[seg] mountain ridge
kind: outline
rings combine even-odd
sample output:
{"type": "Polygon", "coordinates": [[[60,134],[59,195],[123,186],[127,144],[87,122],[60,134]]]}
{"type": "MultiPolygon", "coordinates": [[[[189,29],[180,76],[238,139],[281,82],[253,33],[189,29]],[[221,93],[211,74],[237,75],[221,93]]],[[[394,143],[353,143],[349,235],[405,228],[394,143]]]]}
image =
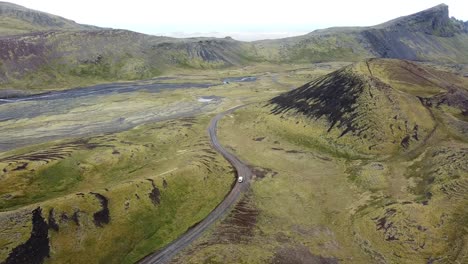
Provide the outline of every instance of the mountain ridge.
{"type": "Polygon", "coordinates": [[[442,4],[413,14],[397,18],[374,26],[362,27],[336,27],[317,30],[302,36],[273,40],[256,41],[256,55],[276,62],[307,61],[313,60],[317,62],[335,59],[337,55],[350,61],[358,61],[364,58],[376,57],[406,59],[418,61],[436,61],[468,63],[468,23],[448,17],[448,5],[442,4]]]}
{"type": "Polygon", "coordinates": [[[96,30],[101,28],[89,25],[79,24],[74,21],[55,15],[40,11],[34,10],[12,3],[0,1],[0,35],[5,35],[17,33],[18,34],[25,33],[29,33],[37,31],[58,30],[96,30]]]}
{"type": "MultiPolygon", "coordinates": [[[[9,88],[55,88],[106,82],[151,78],[174,69],[201,69],[251,65],[259,62],[272,64],[293,63],[298,64],[331,61],[343,61],[354,62],[369,58],[389,58],[456,63],[468,63],[468,22],[464,22],[448,17],[448,5],[439,5],[432,8],[371,27],[332,28],[314,31],[306,35],[282,39],[247,42],[238,41],[231,38],[192,38],[182,39],[148,35],[126,30],[99,28],[80,24],[54,16],[40,20],[51,27],[44,26],[27,33],[24,28],[20,30],[10,29],[14,34],[0,35],[0,87],[9,88]]],[[[23,14],[37,14],[41,17],[49,14],[15,6],[23,14]]],[[[1,12],[0,21],[8,16],[1,12]]]]}
{"type": "MultiPolygon", "coordinates": [[[[389,21],[379,25],[374,26],[374,28],[385,27],[389,28],[396,27],[404,27],[409,30],[418,31],[422,31],[427,34],[435,34],[442,37],[451,37],[456,33],[460,33],[460,31],[456,32],[447,32],[446,29],[452,29],[451,21],[449,14],[449,9],[448,5],[444,4],[440,4],[433,7],[407,16],[403,16],[389,21]]],[[[455,31],[457,29],[453,29],[455,31]]]]}

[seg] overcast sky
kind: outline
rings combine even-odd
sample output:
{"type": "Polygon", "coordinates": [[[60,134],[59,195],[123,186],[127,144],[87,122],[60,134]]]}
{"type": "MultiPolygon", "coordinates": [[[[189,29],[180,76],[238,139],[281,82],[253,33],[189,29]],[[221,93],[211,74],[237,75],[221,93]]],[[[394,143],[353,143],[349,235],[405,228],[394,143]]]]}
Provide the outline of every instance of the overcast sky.
{"type": "MultiPolygon", "coordinates": [[[[14,3],[74,20],[79,23],[89,24],[103,27],[122,28],[149,34],[175,36],[180,37],[204,35],[222,37],[228,35],[241,40],[250,40],[283,37],[304,34],[317,29],[335,26],[366,26],[378,24],[397,17],[414,13],[442,3],[441,0],[354,0],[350,1],[326,0],[315,1],[311,0],[286,0],[282,1],[266,0],[150,0],[80,0],[76,1],[54,0],[9,0],[14,3]]],[[[445,4],[449,5],[450,15],[463,20],[468,20],[468,0],[444,0],[445,4]]]]}

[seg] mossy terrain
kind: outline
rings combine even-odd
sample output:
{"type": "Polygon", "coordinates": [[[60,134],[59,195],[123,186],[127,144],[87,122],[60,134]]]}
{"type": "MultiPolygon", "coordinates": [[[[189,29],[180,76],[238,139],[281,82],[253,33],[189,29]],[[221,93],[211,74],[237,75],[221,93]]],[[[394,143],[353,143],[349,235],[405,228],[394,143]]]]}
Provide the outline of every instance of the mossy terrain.
{"type": "Polygon", "coordinates": [[[2,153],[0,164],[1,229],[0,236],[0,259],[8,263],[28,256],[38,263],[43,260],[47,263],[94,263],[98,262],[113,263],[132,263],[149,253],[169,243],[207,215],[223,198],[228,191],[234,179],[231,167],[211,149],[205,132],[210,116],[187,118],[139,126],[126,132],[73,140],[64,140],[2,153]],[[31,227],[36,225],[33,219],[44,219],[47,227],[44,232],[48,241],[33,238],[31,227]],[[51,248],[46,254],[37,255],[32,251],[46,246],[51,248]]]}
{"type": "Polygon", "coordinates": [[[330,72],[348,63],[322,63],[315,65],[289,65],[285,67],[280,67],[268,64],[239,68],[232,68],[221,70],[206,70],[202,76],[197,70],[188,70],[156,79],[131,82],[104,84],[99,86],[75,89],[65,91],[56,99],[22,101],[0,104],[0,119],[3,120],[0,129],[0,151],[62,138],[76,137],[102,133],[122,131],[143,123],[190,115],[220,111],[229,107],[252,101],[265,100],[299,85],[309,79],[330,72]],[[251,82],[232,82],[223,84],[223,79],[255,75],[257,81],[251,82]],[[199,102],[202,97],[215,98],[210,102],[199,102]],[[116,87],[117,92],[113,92],[112,87],[116,87]],[[163,86],[169,88],[159,88],[163,86]]]}
{"type": "Polygon", "coordinates": [[[173,263],[229,262],[245,263],[463,263],[467,260],[468,169],[467,165],[468,145],[467,123],[460,118],[467,109],[466,80],[452,74],[411,62],[395,60],[371,60],[358,63],[317,79],[297,89],[281,95],[267,102],[241,109],[221,121],[220,141],[252,166],[256,176],[250,192],[243,199],[243,207],[235,209],[230,215],[196,243],[174,259],[173,263]],[[414,133],[416,123],[418,127],[417,138],[414,133]],[[333,103],[337,108],[326,108],[333,103]]]}

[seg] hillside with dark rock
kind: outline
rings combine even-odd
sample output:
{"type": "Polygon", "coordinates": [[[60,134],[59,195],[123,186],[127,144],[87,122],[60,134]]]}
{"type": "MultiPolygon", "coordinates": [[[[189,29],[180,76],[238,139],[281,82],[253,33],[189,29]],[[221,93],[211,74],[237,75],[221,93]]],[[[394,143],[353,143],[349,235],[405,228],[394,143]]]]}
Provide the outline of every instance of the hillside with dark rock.
{"type": "Polygon", "coordinates": [[[44,263],[45,258],[49,257],[50,251],[49,239],[48,234],[48,226],[43,217],[42,216],[42,209],[39,207],[32,211],[32,225],[33,225],[30,238],[24,243],[14,248],[6,260],[1,263],[8,264],[28,263],[35,264],[39,264],[44,263]]]}
{"type": "Polygon", "coordinates": [[[401,151],[406,152],[419,146],[432,136],[439,122],[437,115],[442,115],[441,109],[450,108],[450,113],[456,120],[460,120],[458,130],[466,131],[468,125],[464,122],[468,108],[468,89],[467,81],[460,77],[407,61],[379,59],[370,59],[344,68],[308,83],[301,87],[281,95],[270,100],[269,105],[273,114],[282,116],[299,115],[307,118],[324,127],[324,136],[331,142],[351,146],[360,153],[375,154],[390,154],[401,151]]]}
{"type": "Polygon", "coordinates": [[[443,37],[452,37],[456,34],[462,33],[463,29],[457,28],[453,19],[449,18],[449,8],[446,4],[441,4],[432,8],[419,12],[415,14],[398,18],[377,26],[374,28],[384,28],[390,30],[395,30],[404,29],[415,32],[422,32],[429,35],[435,35],[443,37]]]}
{"type": "Polygon", "coordinates": [[[100,82],[111,82],[117,80],[131,80],[151,78],[171,69],[176,68],[202,69],[223,67],[244,64],[249,61],[242,55],[243,43],[230,39],[212,39],[208,38],[192,39],[177,39],[152,36],[124,30],[101,29],[90,31],[49,31],[10,36],[0,37],[0,86],[20,88],[63,87],[100,82]]]}

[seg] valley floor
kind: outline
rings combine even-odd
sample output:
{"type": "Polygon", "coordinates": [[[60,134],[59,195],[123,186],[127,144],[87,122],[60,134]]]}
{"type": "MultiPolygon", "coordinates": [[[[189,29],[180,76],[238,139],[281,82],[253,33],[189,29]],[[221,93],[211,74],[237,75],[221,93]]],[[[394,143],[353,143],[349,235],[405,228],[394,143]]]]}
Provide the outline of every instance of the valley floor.
{"type": "MultiPolygon", "coordinates": [[[[191,72],[128,84],[117,84],[61,92],[56,98],[24,97],[0,101],[0,262],[89,263],[133,263],[165,246],[208,215],[225,197],[236,179],[233,167],[211,148],[206,130],[211,119],[215,114],[239,105],[251,104],[224,117],[219,123],[218,134],[221,144],[252,167],[255,176],[250,188],[225,218],[173,259],[171,263],[435,263],[465,263],[468,257],[466,228],[468,191],[466,159],[468,146],[461,123],[465,117],[454,108],[427,110],[418,99],[404,101],[398,108],[380,109],[382,113],[411,109],[420,125],[416,139],[411,141],[411,150],[398,152],[402,147],[399,141],[384,145],[389,154],[363,154],[353,150],[368,149],[352,136],[339,137],[341,130],[328,133],[322,121],[295,113],[275,112],[268,102],[272,98],[343,66],[348,63],[322,63],[310,65],[261,65],[217,71],[191,72]],[[158,89],[169,84],[172,88],[158,89]],[[415,100],[419,108],[412,107],[415,100]]],[[[397,99],[406,98],[417,89],[395,91],[397,99]]],[[[324,101],[341,96],[346,99],[346,93],[333,97],[323,93],[324,101]]],[[[392,114],[388,121],[406,125],[403,119],[396,121],[392,114]]],[[[400,89],[407,84],[396,83],[400,89]]]]}
{"type": "Polygon", "coordinates": [[[47,263],[92,263],[96,262],[117,263],[132,263],[172,241],[202,219],[224,198],[235,178],[232,169],[225,160],[210,148],[206,129],[213,114],[236,105],[264,100],[298,85],[312,76],[318,76],[336,69],[343,64],[295,65],[281,70],[269,67],[233,69],[203,74],[188,74],[134,83],[106,85],[43,95],[4,99],[0,104],[0,225],[0,261],[13,264],[21,259],[31,262],[43,260],[47,263]],[[189,83],[188,87],[159,89],[160,84],[182,86],[189,83]],[[255,76],[255,79],[242,80],[246,76],[255,76]],[[208,83],[210,87],[198,87],[208,83]]]}

